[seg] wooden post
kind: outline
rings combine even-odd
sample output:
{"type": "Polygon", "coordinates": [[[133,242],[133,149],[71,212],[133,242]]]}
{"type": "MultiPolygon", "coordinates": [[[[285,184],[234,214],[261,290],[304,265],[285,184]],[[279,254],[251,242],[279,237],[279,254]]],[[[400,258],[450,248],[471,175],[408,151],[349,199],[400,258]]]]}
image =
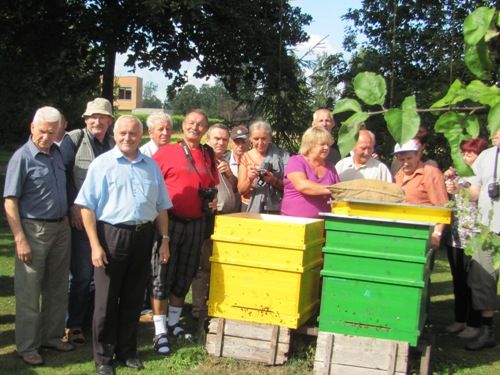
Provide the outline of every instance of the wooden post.
{"type": "Polygon", "coordinates": [[[224,318],[219,318],[218,321],[218,325],[216,334],[215,345],[216,350],[215,355],[221,357],[223,352],[223,344],[225,320],[224,318]]]}

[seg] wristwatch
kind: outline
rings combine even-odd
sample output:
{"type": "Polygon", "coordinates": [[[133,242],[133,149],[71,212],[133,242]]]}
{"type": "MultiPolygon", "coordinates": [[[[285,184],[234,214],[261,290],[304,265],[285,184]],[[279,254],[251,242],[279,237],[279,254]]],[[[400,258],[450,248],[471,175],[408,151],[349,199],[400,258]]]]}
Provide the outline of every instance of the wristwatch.
{"type": "Polygon", "coordinates": [[[169,241],[170,239],[171,238],[167,235],[162,235],[162,240],[166,240],[169,241]]]}

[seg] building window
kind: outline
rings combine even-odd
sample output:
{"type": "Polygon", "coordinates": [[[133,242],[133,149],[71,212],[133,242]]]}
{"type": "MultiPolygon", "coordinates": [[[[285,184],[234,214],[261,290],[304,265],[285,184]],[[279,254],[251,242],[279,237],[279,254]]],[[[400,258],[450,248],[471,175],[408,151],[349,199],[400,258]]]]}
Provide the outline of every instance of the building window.
{"type": "Polygon", "coordinates": [[[121,100],[131,100],[132,98],[132,88],[128,87],[120,87],[118,91],[118,99],[121,100]]]}

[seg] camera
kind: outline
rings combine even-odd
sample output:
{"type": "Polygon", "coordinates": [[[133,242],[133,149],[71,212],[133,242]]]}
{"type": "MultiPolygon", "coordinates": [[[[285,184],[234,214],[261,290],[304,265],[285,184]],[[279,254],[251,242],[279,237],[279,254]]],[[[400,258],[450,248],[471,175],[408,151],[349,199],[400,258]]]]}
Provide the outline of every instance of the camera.
{"type": "Polygon", "coordinates": [[[488,194],[491,199],[495,199],[499,197],[500,193],[500,182],[493,182],[495,183],[490,183],[488,186],[488,194]]]}
{"type": "Polygon", "coordinates": [[[267,169],[258,169],[258,174],[259,178],[263,178],[266,175],[267,169]]]}
{"type": "Polygon", "coordinates": [[[203,214],[204,213],[210,213],[213,211],[212,210],[209,206],[209,205],[217,195],[218,191],[218,189],[214,187],[204,188],[199,187],[198,193],[201,199],[202,206],[201,206],[203,214]]]}

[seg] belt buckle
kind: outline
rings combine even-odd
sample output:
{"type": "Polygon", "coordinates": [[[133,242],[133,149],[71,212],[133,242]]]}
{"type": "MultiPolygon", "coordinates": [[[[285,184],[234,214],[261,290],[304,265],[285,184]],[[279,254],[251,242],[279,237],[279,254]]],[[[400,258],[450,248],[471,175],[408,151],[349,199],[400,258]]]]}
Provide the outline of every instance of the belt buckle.
{"type": "Polygon", "coordinates": [[[144,229],[148,223],[149,222],[143,222],[145,223],[138,224],[135,226],[135,230],[136,232],[140,231],[144,229]]]}

